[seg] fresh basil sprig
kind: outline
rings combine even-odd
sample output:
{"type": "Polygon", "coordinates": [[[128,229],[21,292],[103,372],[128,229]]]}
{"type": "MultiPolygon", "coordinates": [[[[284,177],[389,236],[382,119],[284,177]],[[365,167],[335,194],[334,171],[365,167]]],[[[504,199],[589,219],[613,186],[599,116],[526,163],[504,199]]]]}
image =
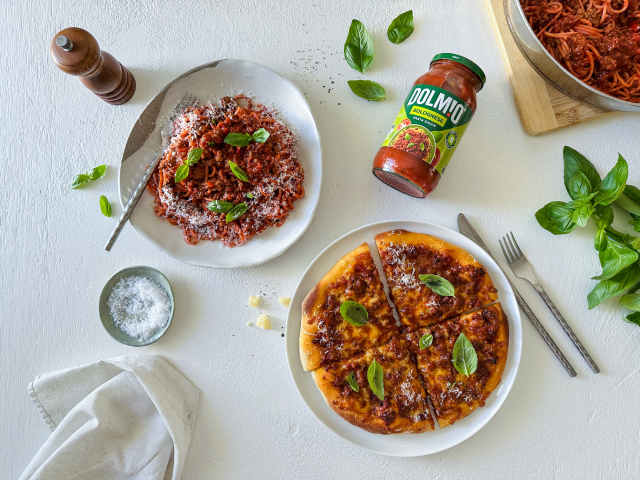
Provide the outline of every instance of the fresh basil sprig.
{"type": "Polygon", "coordinates": [[[358,392],[360,388],[354,373],[353,371],[348,375],[347,380],[350,386],[353,391],[358,392]]]}
{"type": "Polygon", "coordinates": [[[198,162],[202,155],[204,151],[202,148],[195,148],[188,151],[187,157],[184,161],[184,163],[177,168],[175,173],[174,182],[178,183],[187,178],[189,174],[190,170],[190,166],[194,165],[198,162]]]}
{"type": "Polygon", "coordinates": [[[374,55],[374,51],[373,40],[366,28],[360,21],[353,19],[349,29],[348,35],[344,47],[344,55],[346,60],[350,67],[364,74],[372,62],[374,55]]]}
{"type": "Polygon", "coordinates": [[[341,304],[340,313],[344,320],[353,325],[357,327],[360,327],[368,323],[368,312],[366,308],[358,302],[352,301],[346,301],[341,304]]]}
{"type": "Polygon", "coordinates": [[[413,12],[410,10],[401,14],[392,21],[387,30],[387,35],[390,41],[395,44],[399,44],[408,38],[413,33],[414,29],[413,12]]]}
{"type": "Polygon", "coordinates": [[[384,387],[384,372],[381,365],[374,359],[370,365],[367,372],[367,379],[370,387],[373,392],[379,399],[379,400],[384,401],[385,394],[384,387]]]}
{"type": "Polygon", "coordinates": [[[477,354],[470,340],[462,332],[454,344],[452,355],[452,360],[454,368],[460,373],[466,376],[469,376],[477,370],[478,359],[477,354]]]}
{"type": "Polygon", "coordinates": [[[107,197],[103,195],[100,198],[100,205],[102,214],[107,217],[111,217],[112,211],[111,205],[107,197]]]}
{"type": "Polygon", "coordinates": [[[248,176],[238,165],[231,161],[229,161],[229,165],[232,172],[237,178],[244,182],[248,182],[249,180],[248,176]]]}
{"type": "Polygon", "coordinates": [[[245,147],[249,145],[251,140],[251,135],[247,133],[230,133],[225,137],[224,142],[232,146],[239,147],[245,147]]]}
{"type": "Polygon", "coordinates": [[[94,168],[90,171],[84,174],[80,174],[75,176],[70,187],[74,189],[90,181],[94,181],[100,178],[105,174],[106,170],[106,165],[101,165],[94,168]]]}
{"type": "Polygon", "coordinates": [[[437,275],[429,274],[420,274],[419,277],[420,281],[426,285],[430,289],[435,293],[442,296],[455,296],[455,288],[449,281],[444,278],[437,275]]]}
{"type": "Polygon", "coordinates": [[[571,199],[568,203],[558,201],[549,203],[536,212],[536,219],[541,226],[555,235],[568,234],[576,228],[586,226],[590,218],[595,224],[594,246],[598,253],[602,273],[592,278],[599,281],[587,297],[589,310],[611,297],[626,293],[620,300],[620,305],[634,311],[625,319],[640,326],[640,296],[635,293],[638,288],[634,287],[640,278],[640,237],[634,237],[613,228],[614,211],[611,205],[615,203],[619,207],[628,212],[631,218],[629,222],[636,231],[640,231],[640,188],[626,184],[628,177],[628,164],[620,154],[615,165],[605,177],[601,178],[593,164],[580,153],[569,147],[563,149],[564,165],[564,185],[571,199]]]}
{"type": "Polygon", "coordinates": [[[251,137],[252,140],[259,143],[265,143],[268,138],[269,138],[270,134],[267,130],[263,128],[260,128],[254,132],[251,137]]]}
{"type": "Polygon", "coordinates": [[[422,336],[421,336],[419,340],[419,346],[420,350],[423,350],[427,348],[432,345],[433,339],[433,335],[431,334],[426,334],[422,336]]]}
{"type": "Polygon", "coordinates": [[[248,209],[248,207],[246,203],[240,203],[229,210],[227,214],[225,219],[226,223],[228,223],[234,220],[235,220],[244,214],[248,209]]]}
{"type": "Polygon", "coordinates": [[[234,206],[232,202],[218,200],[214,200],[207,204],[207,209],[213,212],[218,213],[226,213],[230,211],[234,206]]]}
{"type": "Polygon", "coordinates": [[[354,94],[369,101],[378,101],[386,99],[386,93],[384,88],[376,82],[367,80],[349,80],[347,83],[354,94]]]}

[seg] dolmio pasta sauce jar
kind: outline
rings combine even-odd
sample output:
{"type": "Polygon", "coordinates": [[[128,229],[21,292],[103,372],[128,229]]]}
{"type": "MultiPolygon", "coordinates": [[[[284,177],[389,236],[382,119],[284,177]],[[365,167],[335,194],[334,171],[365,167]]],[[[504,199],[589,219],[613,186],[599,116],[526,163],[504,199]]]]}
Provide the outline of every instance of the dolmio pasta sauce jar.
{"type": "Polygon", "coordinates": [[[435,56],[431,62],[429,71],[416,80],[373,162],[373,173],[377,178],[403,193],[416,197],[424,197],[435,189],[442,175],[476,110],[476,93],[482,89],[486,80],[485,74],[479,66],[465,57],[449,53],[443,53],[435,56]]]}

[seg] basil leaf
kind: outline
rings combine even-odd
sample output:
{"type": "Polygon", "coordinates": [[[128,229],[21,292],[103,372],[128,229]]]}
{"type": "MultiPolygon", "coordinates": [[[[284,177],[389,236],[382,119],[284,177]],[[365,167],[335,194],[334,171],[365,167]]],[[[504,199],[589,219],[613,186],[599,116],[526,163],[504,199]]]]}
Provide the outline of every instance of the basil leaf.
{"type": "Polygon", "coordinates": [[[563,150],[564,164],[564,181],[567,192],[571,195],[569,184],[569,182],[574,173],[578,171],[582,172],[587,178],[592,188],[595,188],[601,181],[600,176],[591,162],[578,152],[570,147],[565,146],[563,150]]]}
{"type": "Polygon", "coordinates": [[[354,94],[362,98],[372,101],[378,101],[386,99],[386,92],[382,86],[375,82],[367,80],[349,80],[347,83],[354,94]]]}
{"type": "Polygon", "coordinates": [[[247,197],[251,199],[255,198],[253,197],[255,196],[251,193],[247,193],[247,197]]]}
{"type": "Polygon", "coordinates": [[[214,200],[207,204],[207,209],[213,212],[218,213],[227,213],[233,208],[233,204],[231,202],[218,200],[214,200]]]}
{"type": "Polygon", "coordinates": [[[189,174],[189,165],[185,164],[182,164],[177,168],[174,179],[175,183],[178,183],[187,178],[189,174]]]}
{"type": "Polygon", "coordinates": [[[604,229],[599,229],[596,233],[594,240],[594,246],[596,250],[600,252],[606,248],[608,240],[604,229]]]}
{"type": "Polygon", "coordinates": [[[455,288],[449,281],[444,278],[437,275],[429,274],[423,274],[419,276],[420,281],[424,283],[427,287],[435,293],[442,296],[448,296],[455,297],[455,288]]]}
{"type": "Polygon", "coordinates": [[[360,387],[355,376],[353,371],[348,375],[347,380],[350,386],[353,391],[358,392],[360,387]]]}
{"type": "Polygon", "coordinates": [[[71,189],[75,189],[88,182],[90,179],[89,175],[84,174],[80,174],[75,176],[71,185],[71,189]]]}
{"type": "MultiPolygon", "coordinates": [[[[577,226],[582,227],[586,227],[588,220],[594,212],[595,208],[590,204],[583,204],[578,207],[577,205],[573,211],[571,219],[577,226]]],[[[571,204],[572,202],[568,202],[571,204]]]]}
{"type": "Polygon", "coordinates": [[[232,172],[237,178],[244,182],[248,182],[249,180],[248,176],[238,165],[231,161],[229,161],[229,165],[232,172]]]}
{"type": "Polygon", "coordinates": [[[630,245],[633,249],[640,250],[640,237],[636,237],[632,242],[631,240],[630,245]]]}
{"type": "Polygon", "coordinates": [[[628,177],[628,164],[620,154],[618,160],[614,167],[594,189],[597,193],[593,200],[593,204],[609,205],[618,198],[623,191],[628,177]]]}
{"type": "Polygon", "coordinates": [[[215,146],[216,144],[216,142],[212,141],[207,144],[210,146],[215,146]]]}
{"type": "Polygon", "coordinates": [[[251,140],[251,135],[244,133],[228,133],[223,142],[233,146],[240,147],[245,147],[249,145],[251,140]]]}
{"type": "Polygon", "coordinates": [[[640,312],[634,312],[632,313],[623,319],[629,323],[632,323],[637,325],[640,326],[640,312]]]}
{"type": "Polygon", "coordinates": [[[344,320],[353,325],[357,327],[360,327],[368,323],[368,312],[364,306],[357,302],[353,301],[346,301],[340,305],[340,313],[344,320]]]}
{"type": "Polygon", "coordinates": [[[370,365],[367,372],[367,377],[369,385],[374,394],[380,399],[378,400],[384,401],[385,392],[384,391],[384,373],[382,368],[380,364],[374,359],[370,365]]]}
{"type": "Polygon", "coordinates": [[[425,349],[431,345],[433,341],[433,335],[431,334],[424,334],[419,340],[419,344],[420,350],[424,350],[425,349]]]}
{"type": "Polygon", "coordinates": [[[420,147],[421,151],[424,151],[425,147],[424,143],[420,143],[420,147]]]}
{"type": "Polygon", "coordinates": [[[590,310],[605,300],[620,294],[634,285],[640,276],[640,267],[636,262],[609,279],[600,281],[588,295],[588,308],[590,310]]]}
{"type": "Polygon", "coordinates": [[[227,214],[225,221],[228,223],[234,220],[235,220],[241,216],[247,211],[248,207],[246,203],[240,203],[231,209],[227,214]]]}
{"type": "Polygon", "coordinates": [[[607,243],[605,248],[599,252],[599,258],[603,270],[602,274],[596,277],[592,277],[593,280],[605,280],[611,278],[623,269],[634,263],[638,260],[638,253],[624,245],[611,239],[607,239],[607,243]]]}
{"type": "Polygon", "coordinates": [[[614,213],[612,207],[610,206],[597,205],[595,209],[595,213],[599,216],[598,220],[598,224],[599,228],[604,228],[610,226],[613,222],[614,217],[614,213]]]}
{"type": "Polygon", "coordinates": [[[268,138],[269,138],[270,134],[268,131],[263,128],[260,128],[253,133],[251,139],[256,142],[261,143],[265,143],[268,138]]]}
{"type": "Polygon", "coordinates": [[[409,148],[415,145],[415,143],[411,142],[413,143],[409,143],[407,146],[407,148],[409,148]]]}
{"type": "Polygon", "coordinates": [[[190,166],[193,165],[198,162],[202,155],[204,151],[202,148],[194,148],[188,152],[187,158],[185,162],[185,164],[190,166]]]}
{"type": "Polygon", "coordinates": [[[591,185],[588,179],[584,173],[580,171],[576,171],[569,180],[569,184],[568,188],[569,194],[573,200],[581,200],[586,198],[591,192],[591,185]]]}
{"type": "Polygon", "coordinates": [[[468,377],[476,371],[478,362],[477,354],[470,340],[462,332],[454,344],[452,356],[452,361],[455,369],[460,373],[468,377]]]}
{"type": "Polygon", "coordinates": [[[111,205],[106,196],[102,195],[100,198],[100,204],[101,210],[104,216],[109,217],[111,217],[112,211],[111,205]]]}
{"type": "Polygon", "coordinates": [[[619,305],[629,309],[636,312],[640,311],[640,294],[628,294],[622,296],[619,301],[619,305]]]}
{"type": "Polygon", "coordinates": [[[545,229],[555,235],[565,234],[569,233],[575,229],[577,225],[573,220],[573,210],[566,204],[562,202],[551,202],[536,212],[535,217],[539,224],[545,229]]]}
{"type": "Polygon", "coordinates": [[[106,171],[106,165],[100,165],[100,166],[93,168],[89,173],[89,180],[94,181],[98,179],[104,175],[106,171]]]}
{"type": "Polygon", "coordinates": [[[622,208],[627,211],[635,215],[640,215],[640,189],[634,186],[630,185],[626,185],[624,190],[622,194],[616,199],[615,203],[622,208]]]}
{"type": "Polygon", "coordinates": [[[409,141],[411,138],[410,134],[406,133],[404,137],[406,141],[409,141]]]}
{"type": "Polygon", "coordinates": [[[387,31],[387,35],[390,41],[395,44],[398,44],[405,40],[414,32],[414,25],[412,9],[406,12],[401,14],[392,21],[387,31]]]}
{"type": "Polygon", "coordinates": [[[374,55],[374,49],[372,37],[365,27],[360,21],[353,19],[349,29],[348,35],[344,47],[344,53],[345,59],[350,67],[364,74],[372,62],[374,55]]]}

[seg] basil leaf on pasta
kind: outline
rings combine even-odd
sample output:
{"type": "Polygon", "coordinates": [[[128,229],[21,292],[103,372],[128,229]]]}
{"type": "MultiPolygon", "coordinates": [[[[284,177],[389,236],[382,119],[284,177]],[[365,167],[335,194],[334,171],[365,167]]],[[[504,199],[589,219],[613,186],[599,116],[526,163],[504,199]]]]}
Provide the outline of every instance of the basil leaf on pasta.
{"type": "Polygon", "coordinates": [[[229,165],[232,172],[237,178],[244,182],[248,182],[249,180],[248,176],[238,165],[231,161],[229,161],[229,165]]]}
{"type": "Polygon", "coordinates": [[[367,80],[349,80],[347,83],[354,94],[367,100],[376,101],[384,100],[386,97],[386,92],[382,86],[375,82],[367,80]]]}
{"type": "Polygon", "coordinates": [[[353,371],[348,375],[347,380],[350,386],[353,391],[358,392],[360,387],[355,376],[353,371]]]}
{"type": "Polygon", "coordinates": [[[111,205],[106,196],[102,195],[100,198],[100,205],[102,213],[107,217],[111,217],[112,211],[111,205]]]}
{"type": "Polygon", "coordinates": [[[382,368],[380,364],[374,359],[368,369],[367,373],[367,377],[369,385],[374,394],[380,399],[378,400],[384,401],[385,394],[384,387],[384,373],[382,368]]]}
{"type": "Polygon", "coordinates": [[[419,346],[420,350],[424,350],[425,349],[431,345],[433,341],[433,335],[431,334],[424,334],[419,340],[419,346]]]}
{"type": "Polygon", "coordinates": [[[353,301],[346,301],[341,304],[340,313],[344,320],[353,325],[357,327],[360,327],[366,324],[368,319],[368,312],[364,306],[357,302],[353,301]]]}
{"type": "Polygon", "coordinates": [[[227,214],[225,221],[228,223],[232,221],[235,220],[241,216],[247,211],[248,207],[246,203],[241,203],[232,208],[227,214]]]}
{"type": "Polygon", "coordinates": [[[429,274],[419,275],[419,280],[435,293],[442,296],[455,296],[455,289],[451,283],[447,280],[437,275],[429,274]]]}
{"type": "Polygon", "coordinates": [[[178,183],[187,178],[189,174],[189,165],[185,164],[183,164],[178,167],[175,174],[175,180],[174,178],[175,183],[178,183]]]}
{"type": "Polygon", "coordinates": [[[246,133],[230,133],[224,138],[224,143],[234,146],[239,147],[244,147],[248,146],[251,140],[251,135],[246,133]]]}
{"type": "Polygon", "coordinates": [[[270,134],[266,129],[262,128],[261,128],[257,130],[256,130],[251,137],[252,140],[259,143],[265,143],[268,138],[269,138],[270,134]]]}
{"type": "Polygon", "coordinates": [[[218,200],[214,200],[207,204],[207,208],[211,211],[217,213],[227,213],[233,208],[233,204],[231,202],[218,200]]]}
{"type": "Polygon", "coordinates": [[[185,162],[185,164],[191,166],[198,162],[202,155],[204,151],[202,148],[194,148],[188,152],[187,158],[185,162]]]}

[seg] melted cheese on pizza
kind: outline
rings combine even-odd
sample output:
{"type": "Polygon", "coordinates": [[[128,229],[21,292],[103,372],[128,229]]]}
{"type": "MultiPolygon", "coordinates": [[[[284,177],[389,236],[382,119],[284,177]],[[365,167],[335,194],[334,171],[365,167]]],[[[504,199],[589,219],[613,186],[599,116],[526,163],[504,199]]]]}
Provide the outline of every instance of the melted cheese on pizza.
{"type": "Polygon", "coordinates": [[[323,365],[342,360],[361,353],[367,349],[381,345],[388,341],[398,330],[378,273],[366,243],[342,258],[312,290],[303,301],[303,314],[301,327],[300,349],[303,366],[306,370],[313,370],[323,365]],[[340,315],[340,306],[347,300],[358,302],[366,308],[369,316],[368,323],[359,327],[350,324],[340,315]]]}
{"type": "Polygon", "coordinates": [[[497,300],[497,292],[484,268],[467,252],[438,238],[429,235],[413,233],[403,230],[395,230],[376,235],[375,239],[380,253],[385,274],[390,287],[390,296],[397,309],[402,324],[410,331],[418,327],[425,327],[431,324],[475,308],[484,306],[497,300]],[[451,297],[438,295],[423,284],[418,277],[422,274],[433,274],[445,278],[455,287],[455,296],[451,297]]]}
{"type": "Polygon", "coordinates": [[[473,410],[484,405],[487,398],[500,382],[506,361],[508,348],[508,321],[500,305],[496,304],[477,311],[447,320],[416,331],[406,336],[417,359],[418,369],[430,398],[440,427],[448,426],[470,414],[473,410]],[[472,343],[478,358],[477,370],[468,377],[460,373],[453,367],[452,356],[454,344],[462,332],[472,343]],[[434,335],[432,345],[420,351],[418,340],[426,334],[434,335]]]}
{"type": "Polygon", "coordinates": [[[373,433],[389,434],[394,433],[417,433],[434,429],[434,423],[428,406],[427,397],[418,375],[415,365],[411,359],[406,341],[400,338],[393,338],[384,346],[368,350],[364,353],[351,359],[335,363],[319,368],[312,373],[315,382],[331,408],[346,420],[355,425],[373,433]],[[384,373],[384,400],[380,400],[372,391],[367,380],[367,371],[374,358],[381,366],[384,373]],[[347,379],[352,371],[359,386],[359,392],[354,391],[347,379]]]}

